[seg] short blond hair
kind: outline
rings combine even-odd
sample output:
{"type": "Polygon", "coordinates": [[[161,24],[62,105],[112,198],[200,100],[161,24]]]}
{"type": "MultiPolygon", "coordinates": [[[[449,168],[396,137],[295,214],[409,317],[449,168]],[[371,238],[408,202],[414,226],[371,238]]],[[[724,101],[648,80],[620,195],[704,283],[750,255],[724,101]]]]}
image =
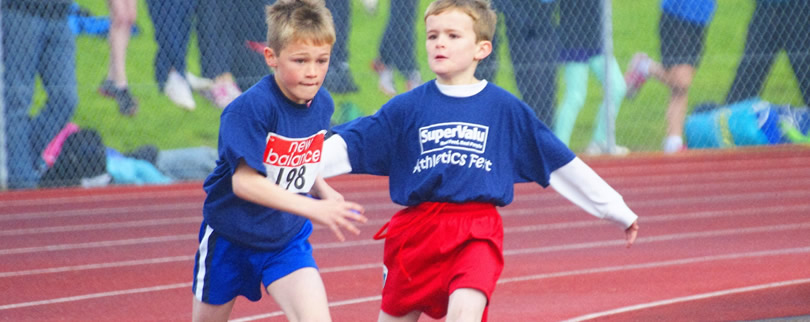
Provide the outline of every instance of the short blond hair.
{"type": "Polygon", "coordinates": [[[267,39],[268,47],[278,54],[284,48],[292,42],[303,41],[317,45],[333,45],[336,38],[335,29],[331,12],[327,9],[323,0],[278,0],[277,2],[266,7],[267,39]]]}
{"type": "Polygon", "coordinates": [[[497,15],[491,7],[489,0],[436,0],[429,5],[424,15],[425,21],[429,16],[438,15],[452,9],[460,10],[470,16],[473,21],[473,27],[476,37],[476,41],[492,41],[494,35],[497,22],[497,15]]]}

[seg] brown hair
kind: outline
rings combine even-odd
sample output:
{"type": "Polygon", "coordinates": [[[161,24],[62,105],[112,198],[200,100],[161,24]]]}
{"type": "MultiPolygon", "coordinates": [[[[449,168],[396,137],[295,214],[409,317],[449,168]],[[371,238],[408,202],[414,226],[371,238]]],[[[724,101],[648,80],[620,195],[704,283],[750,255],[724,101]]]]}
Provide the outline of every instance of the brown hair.
{"type": "Polygon", "coordinates": [[[279,0],[272,5],[266,7],[267,39],[268,47],[278,54],[281,50],[289,44],[296,41],[305,41],[317,45],[327,44],[333,46],[336,36],[332,16],[330,11],[326,8],[324,0],[279,0]]]}
{"type": "Polygon", "coordinates": [[[459,10],[468,15],[473,19],[473,28],[476,35],[476,41],[492,41],[497,23],[497,15],[490,5],[490,0],[436,0],[429,5],[425,13],[424,18],[442,13],[454,9],[459,10]]]}

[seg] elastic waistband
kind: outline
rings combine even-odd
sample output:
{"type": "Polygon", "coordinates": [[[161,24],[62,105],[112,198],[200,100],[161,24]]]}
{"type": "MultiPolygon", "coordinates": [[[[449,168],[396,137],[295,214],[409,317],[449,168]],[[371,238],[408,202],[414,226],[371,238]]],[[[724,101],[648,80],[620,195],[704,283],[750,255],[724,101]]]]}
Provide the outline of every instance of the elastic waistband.
{"type": "Polygon", "coordinates": [[[412,211],[425,212],[438,210],[442,213],[466,213],[489,210],[495,208],[494,204],[482,202],[449,203],[447,202],[423,202],[418,205],[409,207],[399,213],[407,211],[412,211]]]}

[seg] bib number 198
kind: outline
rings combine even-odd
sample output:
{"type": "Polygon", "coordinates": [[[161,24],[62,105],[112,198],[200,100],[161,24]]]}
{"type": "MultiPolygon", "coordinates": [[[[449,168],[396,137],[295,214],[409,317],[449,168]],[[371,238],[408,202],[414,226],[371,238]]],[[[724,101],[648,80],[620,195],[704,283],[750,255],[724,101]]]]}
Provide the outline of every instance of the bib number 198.
{"type": "Polygon", "coordinates": [[[301,166],[297,168],[279,168],[278,175],[275,181],[276,184],[282,187],[286,190],[289,190],[291,185],[297,190],[302,189],[306,184],[306,180],[305,176],[306,172],[306,166],[301,166]]]}

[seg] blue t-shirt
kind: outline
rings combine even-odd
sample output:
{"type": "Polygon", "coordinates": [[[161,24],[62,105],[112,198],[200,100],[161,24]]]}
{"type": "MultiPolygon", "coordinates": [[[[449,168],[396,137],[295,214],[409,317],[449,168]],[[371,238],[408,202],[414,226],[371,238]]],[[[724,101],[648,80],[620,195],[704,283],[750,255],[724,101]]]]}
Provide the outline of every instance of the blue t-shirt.
{"type": "Polygon", "coordinates": [[[271,75],[265,77],[232,102],[222,113],[220,120],[218,151],[219,157],[215,168],[203,184],[207,194],[203,210],[205,222],[233,242],[255,248],[273,250],[283,248],[298,232],[308,219],[243,200],[233,193],[232,176],[240,160],[289,192],[307,193],[320,169],[320,160],[324,136],[328,127],[334,108],[333,100],[325,89],[320,89],[309,106],[294,103],[285,97],[271,75]]]}
{"type": "Polygon", "coordinates": [[[489,84],[480,92],[470,97],[461,98],[446,96],[439,91],[434,80],[392,99],[373,115],[360,118],[332,129],[346,141],[353,173],[361,173],[388,176],[391,199],[397,204],[410,206],[425,202],[488,202],[502,207],[513,200],[514,183],[534,181],[545,187],[548,183],[551,172],[571,161],[575,156],[535,115],[527,105],[502,88],[489,84]]]}
{"type": "Polygon", "coordinates": [[[662,0],[661,7],[663,11],[670,14],[696,24],[705,25],[711,20],[716,7],[716,0],[662,0]]]}

